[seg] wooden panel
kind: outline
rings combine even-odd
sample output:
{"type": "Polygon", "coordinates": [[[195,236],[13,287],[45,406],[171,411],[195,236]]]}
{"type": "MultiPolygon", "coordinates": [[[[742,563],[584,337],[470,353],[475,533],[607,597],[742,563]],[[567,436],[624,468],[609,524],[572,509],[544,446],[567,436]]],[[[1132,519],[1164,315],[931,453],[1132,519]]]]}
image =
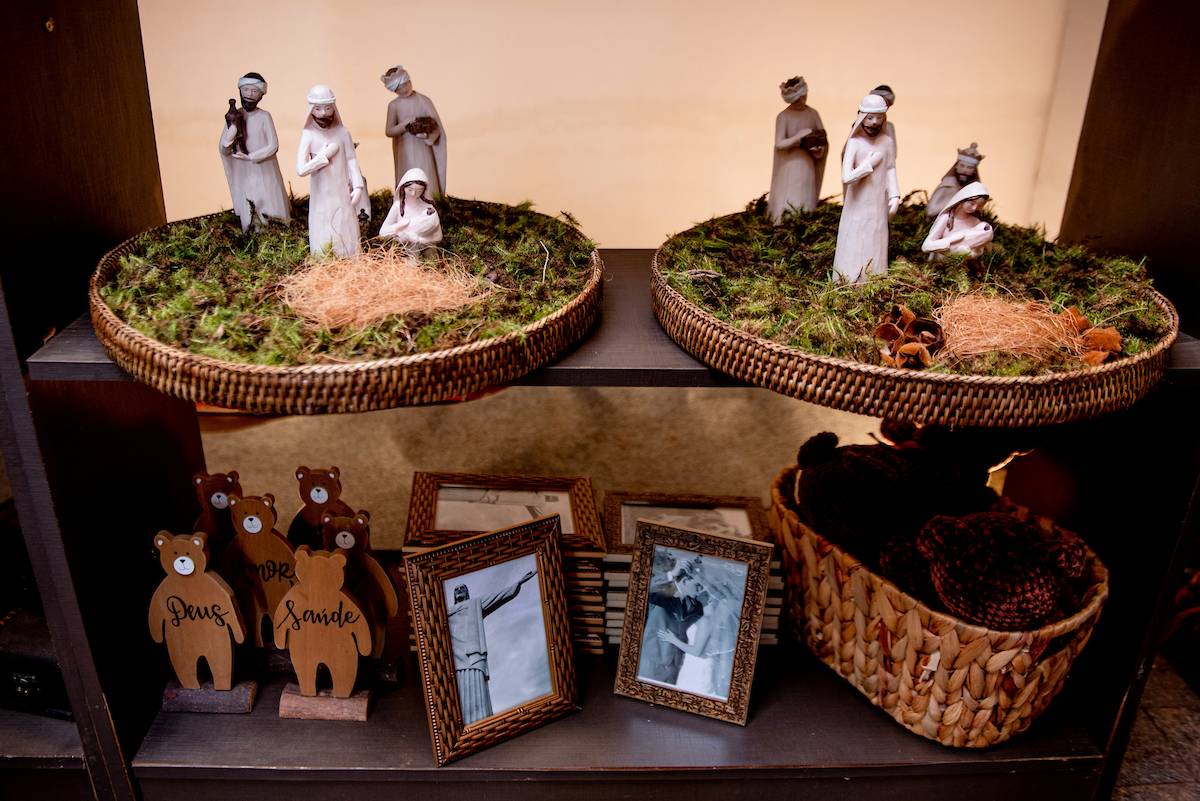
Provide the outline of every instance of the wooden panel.
{"type": "Polygon", "coordinates": [[[121,239],[165,220],[136,0],[14,0],[0,4],[0,45],[6,73],[14,77],[6,91],[6,103],[21,111],[9,121],[16,126],[9,139],[21,144],[5,166],[6,187],[2,207],[7,245],[15,255],[0,266],[20,355],[25,356],[35,350],[50,329],[68,325],[86,306],[86,281],[102,253],[121,239]]]}
{"type": "Polygon", "coordinates": [[[83,748],[77,728],[73,722],[53,719],[6,709],[0,709],[0,771],[21,768],[45,768],[83,770],[83,748]]]}
{"type": "Polygon", "coordinates": [[[1196,219],[1200,219],[1200,162],[1193,148],[1200,125],[1195,77],[1200,74],[1200,49],[1196,45],[1196,32],[1200,25],[1200,3],[1138,0],[1111,0],[1099,49],[1090,96],[1081,133],[1060,236],[1069,241],[1085,241],[1101,250],[1149,258],[1149,266],[1160,288],[1178,305],[1185,327],[1194,328],[1200,308],[1200,276],[1194,267],[1196,219]]]}
{"type": "Polygon", "coordinates": [[[1050,763],[1071,771],[1098,771],[1101,753],[1077,721],[1080,709],[1072,704],[1058,704],[1026,734],[1000,747],[984,750],[951,750],[908,733],[805,651],[782,646],[761,655],[746,728],[613,695],[614,659],[583,657],[577,660],[582,711],[438,770],[432,756],[418,683],[414,679],[378,698],[367,723],[359,725],[310,721],[300,725],[277,718],[282,678],[263,687],[256,710],[248,716],[159,715],[134,761],[135,774],[146,788],[154,781],[222,778],[237,781],[314,779],[357,781],[559,781],[581,777],[633,779],[636,774],[650,770],[663,779],[684,780],[698,772],[742,773],[755,767],[768,777],[849,776],[917,774],[938,775],[1039,772],[1050,763]]]}

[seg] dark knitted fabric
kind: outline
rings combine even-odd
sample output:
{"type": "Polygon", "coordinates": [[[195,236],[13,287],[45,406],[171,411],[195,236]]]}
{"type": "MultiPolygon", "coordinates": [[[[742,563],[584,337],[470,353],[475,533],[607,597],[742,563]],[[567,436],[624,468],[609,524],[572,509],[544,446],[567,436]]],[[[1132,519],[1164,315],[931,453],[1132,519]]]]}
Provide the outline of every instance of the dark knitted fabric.
{"type": "Polygon", "coordinates": [[[917,546],[917,536],[911,533],[905,533],[891,538],[884,544],[879,561],[879,573],[902,591],[931,607],[940,609],[941,605],[931,580],[929,562],[917,546]]]}
{"type": "Polygon", "coordinates": [[[1049,623],[1077,601],[1074,597],[1086,565],[1084,546],[1077,540],[1041,529],[1002,512],[983,512],[960,517],[938,516],[927,522],[916,540],[919,551],[928,561],[932,584],[942,604],[951,613],[966,620],[996,630],[1029,630],[1049,623]]]}
{"type": "Polygon", "coordinates": [[[974,464],[964,465],[943,453],[914,445],[899,448],[881,444],[838,446],[837,436],[826,431],[809,439],[800,449],[797,460],[801,470],[795,488],[795,503],[802,518],[815,530],[873,568],[879,565],[884,544],[895,537],[915,541],[918,530],[932,517],[939,514],[961,514],[988,509],[996,500],[995,493],[986,486],[987,472],[974,464]]]}

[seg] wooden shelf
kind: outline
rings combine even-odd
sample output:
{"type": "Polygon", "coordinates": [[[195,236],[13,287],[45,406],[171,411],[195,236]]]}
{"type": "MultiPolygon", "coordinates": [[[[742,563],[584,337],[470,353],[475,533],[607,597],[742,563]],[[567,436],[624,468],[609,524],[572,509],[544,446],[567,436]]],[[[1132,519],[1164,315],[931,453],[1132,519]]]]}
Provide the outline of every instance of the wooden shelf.
{"type": "Polygon", "coordinates": [[[73,722],[60,720],[0,708],[0,770],[27,768],[66,768],[83,769],[84,754],[77,727],[73,722]]]}
{"type": "MultiPolygon", "coordinates": [[[[318,797],[333,782],[369,782],[385,786],[406,782],[405,795],[423,798],[567,797],[584,798],[571,790],[582,783],[622,781],[620,798],[635,798],[638,788],[688,786],[686,799],[744,797],[735,791],[748,780],[758,787],[755,799],[796,797],[799,782],[836,787],[903,775],[939,784],[970,775],[978,785],[973,801],[992,798],[987,784],[1011,793],[1037,775],[1054,785],[1085,787],[1099,774],[1103,755],[1077,721],[1068,697],[1014,743],[983,751],[947,749],[906,732],[805,651],[785,646],[763,650],[756,676],[750,722],[743,728],[613,695],[614,655],[579,660],[582,711],[439,770],[434,763],[414,665],[410,665],[400,688],[378,698],[367,724],[282,720],[277,716],[281,677],[264,686],[253,714],[241,716],[160,713],[132,764],[146,800],[202,798],[220,781],[222,798],[242,798],[237,788],[242,785],[266,792],[263,782],[305,782],[287,785],[289,798],[318,797]],[[482,782],[494,788],[471,793],[482,782]],[[513,782],[527,789],[516,793],[513,782]]],[[[889,798],[918,798],[926,783],[919,780],[894,789],[889,798]]],[[[371,798],[372,789],[355,789],[355,798],[371,798]]]]}

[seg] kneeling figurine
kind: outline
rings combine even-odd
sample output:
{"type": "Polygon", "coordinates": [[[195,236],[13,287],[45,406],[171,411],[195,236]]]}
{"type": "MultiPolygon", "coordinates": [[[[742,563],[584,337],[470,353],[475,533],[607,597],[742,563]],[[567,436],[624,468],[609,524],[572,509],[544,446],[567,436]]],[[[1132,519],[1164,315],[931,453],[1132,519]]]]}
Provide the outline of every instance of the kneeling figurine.
{"type": "Polygon", "coordinates": [[[988,191],[982,183],[975,181],[961,188],[937,217],[922,246],[922,250],[934,257],[939,254],[979,256],[985,247],[992,241],[994,234],[993,226],[978,217],[978,213],[989,198],[988,191]]]}
{"type": "Polygon", "coordinates": [[[438,212],[427,196],[428,180],[426,173],[421,168],[411,168],[404,174],[397,188],[394,202],[380,230],[381,237],[394,239],[401,244],[421,247],[438,243],[443,239],[438,212]]]}

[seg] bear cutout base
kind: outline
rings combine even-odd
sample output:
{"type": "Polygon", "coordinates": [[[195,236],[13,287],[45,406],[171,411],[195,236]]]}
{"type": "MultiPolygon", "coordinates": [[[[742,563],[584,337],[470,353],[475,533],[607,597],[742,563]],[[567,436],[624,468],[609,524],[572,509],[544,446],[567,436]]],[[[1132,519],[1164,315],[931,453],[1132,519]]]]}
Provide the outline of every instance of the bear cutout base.
{"type": "MultiPolygon", "coordinates": [[[[293,551],[287,540],[274,528],[277,518],[274,499],[270,493],[259,496],[229,496],[232,522],[236,533],[226,550],[221,562],[221,571],[233,587],[252,642],[261,648],[266,644],[263,635],[264,621],[270,629],[275,610],[282,599],[295,582],[293,551]]],[[[274,644],[281,647],[277,639],[274,644]]]]}
{"type": "Polygon", "coordinates": [[[218,574],[208,570],[207,535],[202,532],[177,536],[161,530],[153,540],[166,575],[152,597],[148,618],[150,633],[155,642],[165,643],[177,680],[168,686],[163,705],[165,711],[250,712],[257,690],[256,682],[243,682],[233,686],[233,643],[242,643],[245,638],[244,626],[232,589],[218,574]],[[212,676],[211,682],[201,684],[198,671],[200,659],[205,661],[212,676]]]}
{"type": "Polygon", "coordinates": [[[350,594],[360,602],[371,626],[373,646],[371,656],[375,659],[382,659],[389,625],[399,615],[399,600],[395,587],[383,566],[372,555],[370,545],[369,511],[361,510],[351,516],[325,514],[323,518],[322,538],[326,551],[344,553],[347,557],[345,587],[350,594]]]}
{"type": "MultiPolygon", "coordinates": [[[[327,668],[332,682],[332,699],[348,699],[353,695],[361,656],[369,656],[372,648],[370,626],[362,608],[343,588],[347,558],[344,553],[313,552],[306,546],[301,546],[295,553],[296,583],[283,598],[274,615],[275,640],[288,649],[297,678],[299,694],[310,699],[318,698],[318,671],[321,664],[327,668]]],[[[281,716],[286,712],[281,698],[281,716]]]]}
{"type": "Polygon", "coordinates": [[[294,549],[304,544],[314,551],[323,549],[322,534],[322,520],[325,515],[340,516],[352,516],[355,512],[341,497],[340,469],[335,466],[313,469],[301,465],[295,472],[302,506],[289,525],[287,537],[294,549]]]}

